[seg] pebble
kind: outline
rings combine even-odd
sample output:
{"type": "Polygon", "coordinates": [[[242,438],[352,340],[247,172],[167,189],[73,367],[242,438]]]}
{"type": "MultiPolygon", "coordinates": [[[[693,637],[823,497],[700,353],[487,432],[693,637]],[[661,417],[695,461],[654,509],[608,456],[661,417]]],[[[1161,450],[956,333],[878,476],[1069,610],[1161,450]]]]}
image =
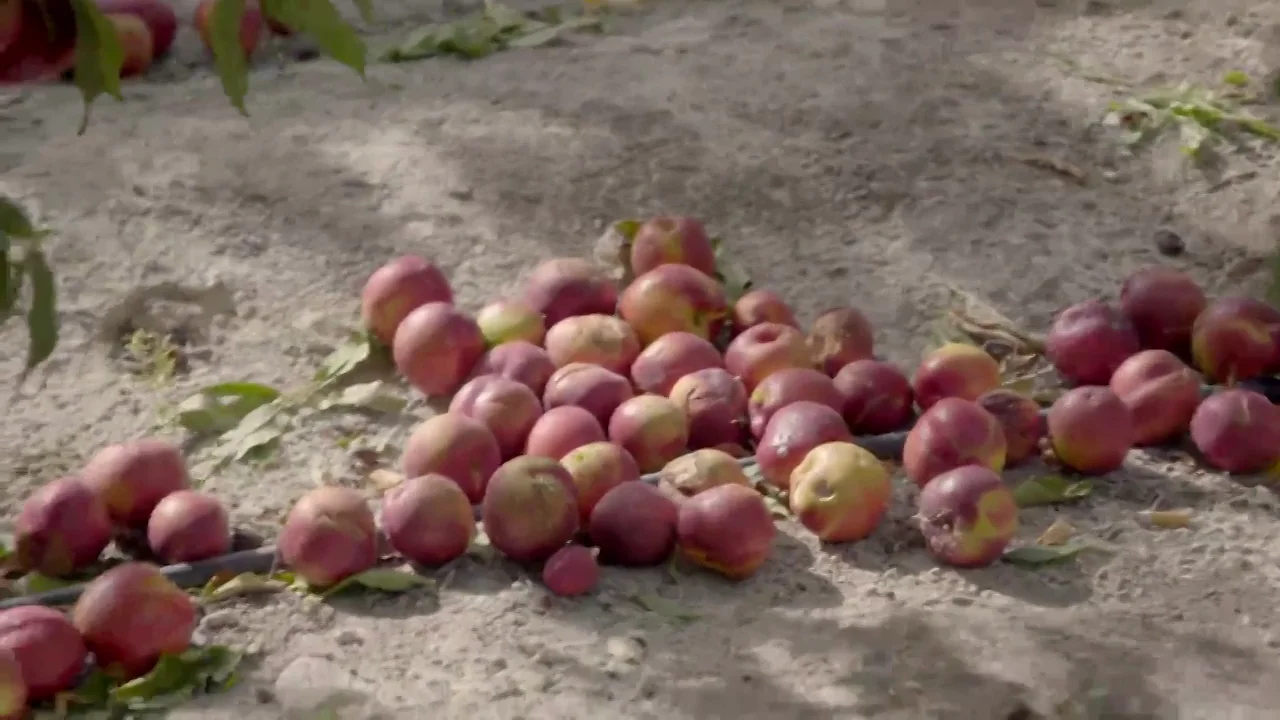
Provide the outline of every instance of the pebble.
{"type": "Polygon", "coordinates": [[[316,656],[304,656],[296,659],[283,669],[274,684],[273,693],[279,703],[289,710],[321,713],[326,710],[332,711],[340,708],[366,704],[371,701],[367,688],[349,672],[337,664],[316,656]]]}
{"type": "Polygon", "coordinates": [[[1185,243],[1181,237],[1173,231],[1168,229],[1160,229],[1155,232],[1153,239],[1156,249],[1162,254],[1169,257],[1174,257],[1182,255],[1185,251],[1185,243]]]}

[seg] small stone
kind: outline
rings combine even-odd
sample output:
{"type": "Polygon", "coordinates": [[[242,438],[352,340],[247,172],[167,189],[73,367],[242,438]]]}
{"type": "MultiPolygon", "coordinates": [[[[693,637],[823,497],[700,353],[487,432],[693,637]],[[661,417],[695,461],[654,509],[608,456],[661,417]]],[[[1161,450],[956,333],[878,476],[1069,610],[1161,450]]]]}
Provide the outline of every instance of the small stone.
{"type": "Polygon", "coordinates": [[[1183,254],[1185,250],[1185,243],[1179,235],[1170,229],[1162,229],[1156,231],[1153,238],[1156,249],[1162,254],[1169,257],[1175,257],[1183,254]]]}
{"type": "Polygon", "coordinates": [[[334,710],[345,707],[364,705],[371,700],[366,687],[350,673],[337,664],[316,656],[304,656],[293,660],[278,676],[273,689],[275,696],[282,705],[289,709],[312,712],[324,709],[334,710]]]}
{"type": "Polygon", "coordinates": [[[231,628],[236,627],[239,623],[239,619],[234,611],[229,609],[224,609],[211,612],[204,616],[201,622],[201,629],[207,632],[231,628]]]}

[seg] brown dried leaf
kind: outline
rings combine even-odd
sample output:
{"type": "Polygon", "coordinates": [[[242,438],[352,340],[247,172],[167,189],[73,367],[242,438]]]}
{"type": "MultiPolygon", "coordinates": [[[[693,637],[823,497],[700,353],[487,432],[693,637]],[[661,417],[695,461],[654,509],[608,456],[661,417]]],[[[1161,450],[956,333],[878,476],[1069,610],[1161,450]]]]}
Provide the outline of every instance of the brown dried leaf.
{"type": "Polygon", "coordinates": [[[1063,176],[1081,185],[1085,185],[1087,180],[1087,174],[1080,168],[1064,160],[1052,157],[1039,155],[1023,155],[1016,158],[1023,163],[1036,168],[1050,171],[1063,176]]]}
{"type": "Polygon", "coordinates": [[[1146,526],[1162,529],[1181,529],[1189,526],[1194,512],[1188,508],[1168,510],[1151,510],[1139,512],[1139,518],[1146,526]]]}
{"type": "Polygon", "coordinates": [[[1052,546],[1063,545],[1076,534],[1076,528],[1065,521],[1061,519],[1056,519],[1037,539],[1035,543],[1039,545],[1052,546]]]}
{"type": "Polygon", "coordinates": [[[379,468],[370,472],[365,480],[380,493],[384,493],[404,482],[404,477],[398,473],[385,468],[379,468]]]}

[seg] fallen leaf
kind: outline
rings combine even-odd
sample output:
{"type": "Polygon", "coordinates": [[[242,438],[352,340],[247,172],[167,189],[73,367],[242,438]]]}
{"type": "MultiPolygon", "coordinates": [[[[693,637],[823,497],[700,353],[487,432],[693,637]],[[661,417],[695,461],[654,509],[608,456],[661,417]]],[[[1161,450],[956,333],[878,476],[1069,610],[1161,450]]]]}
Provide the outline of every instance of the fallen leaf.
{"type": "Polygon", "coordinates": [[[68,587],[77,584],[77,581],[59,578],[50,577],[37,572],[33,572],[23,575],[13,585],[21,594],[28,595],[38,594],[68,587]]]}
{"type": "Polygon", "coordinates": [[[652,612],[670,620],[682,622],[691,622],[702,618],[699,614],[662,597],[651,594],[638,594],[632,596],[632,600],[647,611],[652,612]]]}
{"type": "Polygon", "coordinates": [[[242,653],[227,647],[214,645],[192,648],[178,655],[164,655],[152,670],[143,676],[120,685],[109,692],[112,703],[133,711],[153,711],[169,709],[186,702],[196,695],[228,689],[235,683],[235,672],[243,657],[242,653]]]}
{"type": "Polygon", "coordinates": [[[347,342],[337,348],[326,357],[322,362],[314,377],[315,382],[326,383],[340,380],[349,375],[363,368],[368,361],[375,355],[372,344],[368,336],[363,333],[352,333],[347,342]]]}
{"type": "Polygon", "coordinates": [[[433,580],[406,569],[390,568],[375,568],[347,578],[321,592],[321,596],[328,597],[357,586],[372,590],[390,593],[401,593],[415,588],[436,586],[433,580]]]}
{"type": "Polygon", "coordinates": [[[275,388],[252,382],[227,382],[206,387],[180,403],[177,409],[177,419],[180,425],[191,432],[202,435],[213,435],[225,433],[236,427],[253,411],[278,399],[282,394],[275,388]]]}
{"type": "Polygon", "coordinates": [[[367,477],[368,482],[380,493],[384,493],[401,484],[404,480],[404,476],[393,471],[383,468],[372,470],[367,477]]]}
{"type": "Polygon", "coordinates": [[[276,579],[253,573],[242,573],[212,588],[206,587],[206,591],[202,593],[201,598],[213,602],[255,594],[268,594],[282,591],[288,588],[290,583],[280,579],[276,579]]]}
{"type": "Polygon", "coordinates": [[[335,396],[323,398],[318,406],[320,410],[339,409],[367,410],[387,414],[396,414],[402,412],[409,402],[397,394],[381,381],[356,384],[345,387],[335,396]]]}
{"type": "Polygon", "coordinates": [[[1006,562],[1027,567],[1035,567],[1064,562],[1073,558],[1090,546],[1079,543],[1070,543],[1061,545],[1029,545],[1009,549],[1003,555],[1002,559],[1006,562]]]}
{"type": "Polygon", "coordinates": [[[1192,521],[1193,511],[1187,508],[1168,510],[1151,510],[1138,512],[1139,519],[1148,526],[1163,529],[1179,529],[1188,527],[1192,521]]]}
{"type": "Polygon", "coordinates": [[[1017,158],[1022,162],[1032,167],[1050,171],[1068,178],[1079,184],[1085,184],[1087,176],[1083,170],[1073,164],[1061,159],[1047,156],[1035,155],[1024,155],[1017,158]]]}
{"type": "Polygon", "coordinates": [[[1071,538],[1076,534],[1076,528],[1065,521],[1061,519],[1056,519],[1037,539],[1035,544],[1049,546],[1056,546],[1065,544],[1071,538]]]}
{"type": "Polygon", "coordinates": [[[1092,490],[1092,484],[1085,480],[1070,480],[1060,475],[1045,475],[1027,480],[1015,486],[1013,493],[1017,506],[1025,508],[1071,502],[1088,496],[1092,490]]]}

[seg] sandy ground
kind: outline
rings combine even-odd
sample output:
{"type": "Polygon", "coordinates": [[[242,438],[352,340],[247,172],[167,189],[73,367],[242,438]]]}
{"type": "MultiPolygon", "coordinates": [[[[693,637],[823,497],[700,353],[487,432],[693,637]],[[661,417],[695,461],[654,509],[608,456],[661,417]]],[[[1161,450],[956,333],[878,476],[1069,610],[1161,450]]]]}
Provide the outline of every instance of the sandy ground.
{"type": "MultiPolygon", "coordinates": [[[[62,292],[63,345],[43,376],[44,390],[14,397],[0,429],[5,516],[36,483],[75,465],[104,443],[151,431],[161,410],[210,382],[243,379],[296,387],[355,321],[358,286],[372,269],[396,252],[425,252],[449,270],[461,303],[473,310],[542,258],[586,254],[607,221],[661,211],[695,213],[730,240],[759,283],[784,292],[807,319],[826,305],[854,302],[876,320],[882,354],[910,366],[928,341],[928,326],[956,287],[1030,327],[1043,327],[1064,304],[1113,292],[1129,269],[1162,260],[1191,271],[1215,293],[1257,291],[1264,257],[1280,232],[1276,154],[1236,155],[1217,177],[1190,170],[1173,149],[1134,159],[1092,123],[1118,89],[1088,78],[1103,73],[1142,83],[1215,82],[1233,68],[1259,78],[1280,67],[1280,4],[1219,2],[846,0],[672,2],[621,19],[608,35],[466,63],[445,60],[374,68],[364,85],[337,65],[261,59],[253,76],[249,120],[228,108],[190,30],[183,30],[175,59],[126,91],[126,104],[100,103],[87,136],[74,136],[80,102],[70,87],[6,94],[0,107],[0,190],[26,199],[58,233],[51,246],[62,292]],[[195,286],[221,281],[234,297],[234,314],[195,328],[189,371],[159,389],[131,375],[96,339],[104,313],[136,289],[170,281],[195,286]],[[1088,174],[1081,184],[1026,159],[1064,160],[1088,174]],[[1186,244],[1181,257],[1161,258],[1154,238],[1167,229],[1186,244]]],[[[468,559],[451,568],[443,590],[315,604],[288,595],[218,606],[202,623],[205,636],[255,651],[242,686],[179,715],[218,718],[315,717],[318,702],[346,706],[334,717],[579,718],[1270,718],[1278,707],[1280,528],[1276,495],[1194,469],[1180,454],[1137,454],[1079,506],[1025,512],[1028,538],[1061,516],[1113,550],[1050,569],[941,570],[903,541],[907,499],[871,541],[830,551],[788,527],[770,566],[737,587],[699,574],[608,570],[599,596],[575,603],[553,599],[514,568],[468,559]],[[1139,527],[1134,512],[1156,503],[1196,509],[1192,528],[1165,532],[1139,527]],[[683,622],[641,608],[642,597],[661,596],[699,616],[683,622]]],[[[208,482],[245,525],[268,528],[316,478],[359,482],[336,439],[351,432],[389,438],[392,457],[407,428],[346,421],[304,427],[286,439],[278,463],[233,467],[208,482]]],[[[379,43],[458,9],[386,0],[367,36],[379,43]]],[[[0,357],[0,376],[16,375],[21,357],[0,357]]],[[[11,322],[0,341],[17,349],[21,328],[11,322]]]]}

